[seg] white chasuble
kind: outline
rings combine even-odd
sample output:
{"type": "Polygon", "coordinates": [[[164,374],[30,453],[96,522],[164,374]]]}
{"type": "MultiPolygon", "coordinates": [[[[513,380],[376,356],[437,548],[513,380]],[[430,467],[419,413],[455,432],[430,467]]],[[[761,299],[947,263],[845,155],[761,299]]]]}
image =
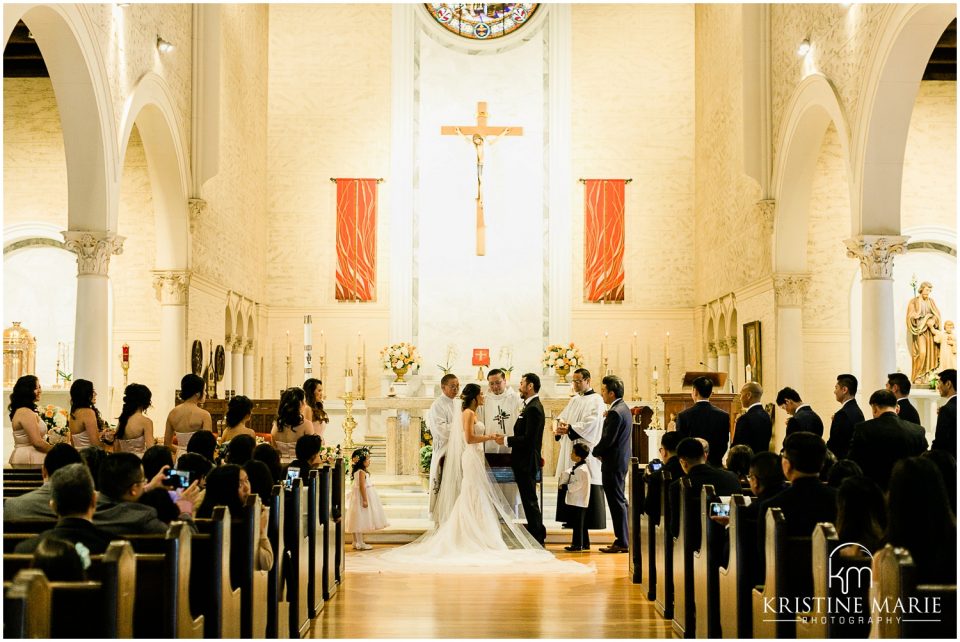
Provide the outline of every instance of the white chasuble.
{"type": "MultiPolygon", "coordinates": [[[[497,395],[489,391],[485,393],[485,401],[479,412],[486,434],[500,433],[509,437],[514,435],[514,426],[522,404],[519,393],[512,388],[508,387],[503,394],[497,395]]],[[[494,441],[484,442],[484,453],[511,453],[511,448],[505,444],[501,446],[494,441]]]]}

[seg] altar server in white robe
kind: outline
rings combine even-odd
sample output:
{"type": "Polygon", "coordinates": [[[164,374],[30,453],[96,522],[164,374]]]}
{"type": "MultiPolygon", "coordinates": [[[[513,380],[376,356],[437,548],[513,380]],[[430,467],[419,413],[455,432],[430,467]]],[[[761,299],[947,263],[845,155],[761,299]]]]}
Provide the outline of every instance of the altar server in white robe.
{"type": "MultiPolygon", "coordinates": [[[[508,437],[514,436],[514,428],[522,403],[519,393],[507,384],[504,370],[492,368],[487,375],[489,390],[485,397],[485,402],[478,410],[485,431],[489,433],[500,433],[508,437]]],[[[519,515],[520,498],[518,489],[515,483],[500,484],[500,488],[506,499],[514,508],[514,513],[519,515]]],[[[496,441],[484,442],[484,454],[508,454],[512,449],[505,444],[499,446],[496,441]]]]}
{"type": "MultiPolygon", "coordinates": [[[[593,447],[600,441],[606,405],[601,396],[592,389],[590,372],[584,368],[579,368],[573,373],[572,384],[576,394],[557,418],[556,437],[560,443],[557,467],[559,478],[568,467],[573,443],[580,442],[586,444],[592,452],[585,461],[591,476],[590,503],[587,512],[586,521],[588,529],[602,529],[606,527],[606,503],[603,492],[600,462],[592,454],[593,447]]],[[[568,521],[565,509],[564,494],[561,490],[558,495],[556,519],[566,525],[568,521]]]]}
{"type": "Polygon", "coordinates": [[[448,374],[441,379],[441,394],[432,404],[425,419],[432,436],[433,449],[430,470],[429,486],[430,490],[429,503],[429,511],[432,517],[441,482],[440,475],[441,470],[440,462],[445,453],[450,434],[451,428],[460,429],[462,412],[458,396],[460,385],[456,375],[448,374]]]}

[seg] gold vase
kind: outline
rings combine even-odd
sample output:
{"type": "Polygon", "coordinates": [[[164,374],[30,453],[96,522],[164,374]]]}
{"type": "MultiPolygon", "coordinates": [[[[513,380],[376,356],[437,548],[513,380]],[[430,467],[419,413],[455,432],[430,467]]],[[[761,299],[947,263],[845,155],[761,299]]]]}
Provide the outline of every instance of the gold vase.
{"type": "Polygon", "coordinates": [[[559,378],[559,382],[564,384],[568,383],[566,378],[571,369],[567,365],[562,367],[556,367],[555,370],[560,379],[559,378]]]}
{"type": "Polygon", "coordinates": [[[393,372],[395,373],[396,377],[395,382],[405,382],[405,376],[409,369],[408,365],[398,368],[393,368],[393,372]]]}

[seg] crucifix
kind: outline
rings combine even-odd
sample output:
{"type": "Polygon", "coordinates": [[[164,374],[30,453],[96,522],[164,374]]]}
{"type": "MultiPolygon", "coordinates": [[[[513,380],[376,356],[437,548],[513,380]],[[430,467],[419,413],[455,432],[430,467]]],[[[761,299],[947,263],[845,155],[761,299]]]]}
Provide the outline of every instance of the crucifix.
{"type": "Polygon", "coordinates": [[[477,102],[477,126],[441,126],[441,135],[459,135],[470,141],[475,146],[477,167],[476,222],[476,229],[477,239],[476,252],[477,256],[485,256],[485,230],[483,210],[482,178],[484,147],[485,141],[492,145],[502,136],[523,136],[523,127],[503,126],[488,126],[487,102],[477,102]]]}

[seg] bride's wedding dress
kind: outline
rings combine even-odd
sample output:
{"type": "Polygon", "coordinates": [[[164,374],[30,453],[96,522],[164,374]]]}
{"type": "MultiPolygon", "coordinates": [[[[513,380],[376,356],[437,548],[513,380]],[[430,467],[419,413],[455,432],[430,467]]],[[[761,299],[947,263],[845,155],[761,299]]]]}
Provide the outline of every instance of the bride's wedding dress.
{"type": "MultiPolygon", "coordinates": [[[[484,573],[593,573],[595,567],[568,561],[560,561],[551,553],[542,548],[516,519],[511,505],[505,500],[486,463],[482,443],[467,444],[462,430],[452,430],[442,470],[440,490],[435,509],[436,525],[415,541],[400,547],[352,556],[347,564],[351,571],[368,571],[484,573]]],[[[476,435],[481,433],[482,427],[479,423],[473,428],[476,435]]]]}

